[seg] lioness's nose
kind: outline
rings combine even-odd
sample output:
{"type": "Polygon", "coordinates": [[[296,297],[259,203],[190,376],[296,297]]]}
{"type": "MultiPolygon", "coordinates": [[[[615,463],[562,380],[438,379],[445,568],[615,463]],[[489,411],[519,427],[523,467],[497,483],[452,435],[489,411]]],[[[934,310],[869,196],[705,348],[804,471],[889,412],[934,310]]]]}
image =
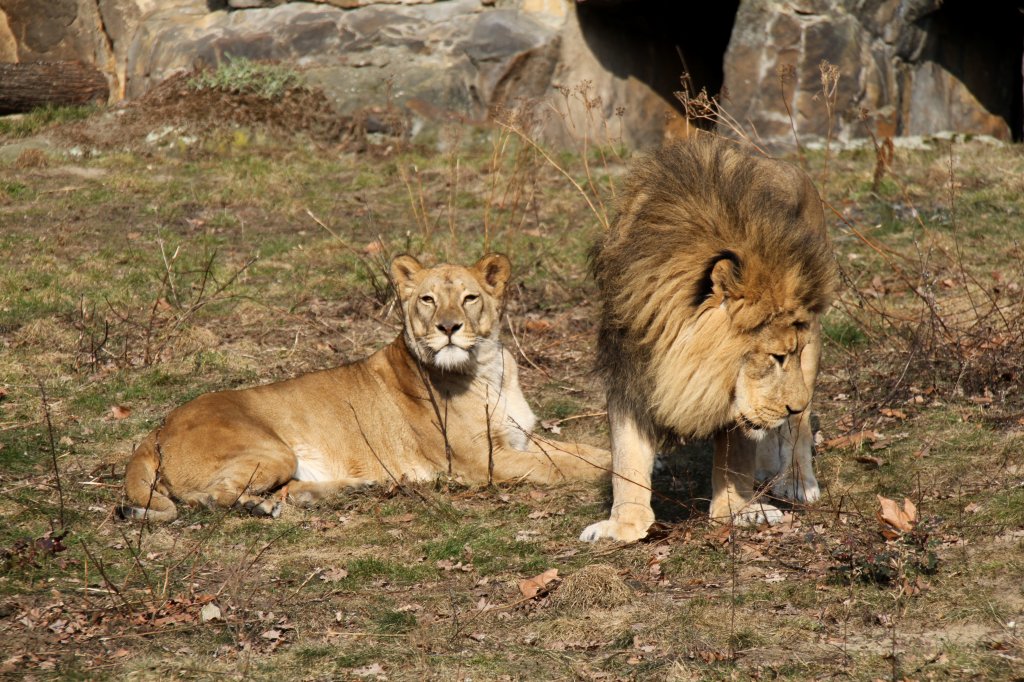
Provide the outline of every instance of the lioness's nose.
{"type": "Polygon", "coordinates": [[[442,322],[437,325],[437,328],[448,336],[451,336],[460,329],[464,326],[460,323],[450,322],[442,322]]]}

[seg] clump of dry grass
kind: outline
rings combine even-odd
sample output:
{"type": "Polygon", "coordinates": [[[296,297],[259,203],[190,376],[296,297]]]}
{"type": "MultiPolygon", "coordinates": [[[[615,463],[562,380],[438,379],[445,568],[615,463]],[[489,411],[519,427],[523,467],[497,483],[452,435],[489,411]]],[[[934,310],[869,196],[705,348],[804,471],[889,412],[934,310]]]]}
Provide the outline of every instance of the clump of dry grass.
{"type": "Polygon", "coordinates": [[[563,609],[576,610],[595,608],[613,608],[625,605],[633,599],[634,593],[622,578],[618,569],[608,564],[590,564],[565,578],[552,597],[552,604],[563,609]]]}

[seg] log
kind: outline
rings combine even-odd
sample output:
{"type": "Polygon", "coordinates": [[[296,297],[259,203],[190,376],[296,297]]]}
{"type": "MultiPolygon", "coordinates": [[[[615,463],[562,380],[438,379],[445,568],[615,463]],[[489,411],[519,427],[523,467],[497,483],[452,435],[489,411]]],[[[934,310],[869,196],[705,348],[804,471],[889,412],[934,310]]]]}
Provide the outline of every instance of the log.
{"type": "Polygon", "coordinates": [[[107,80],[99,70],[87,64],[67,61],[57,62],[0,63],[0,115],[27,112],[42,106],[81,105],[97,101],[106,102],[109,92],[107,80]]]}

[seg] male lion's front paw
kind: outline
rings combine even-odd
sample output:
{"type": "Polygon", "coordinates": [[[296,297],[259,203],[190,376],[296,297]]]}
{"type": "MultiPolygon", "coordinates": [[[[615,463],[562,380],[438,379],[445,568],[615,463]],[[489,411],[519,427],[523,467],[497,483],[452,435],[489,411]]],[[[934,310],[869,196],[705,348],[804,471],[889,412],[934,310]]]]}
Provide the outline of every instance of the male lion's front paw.
{"type": "Polygon", "coordinates": [[[809,504],[819,501],[821,494],[819,486],[814,476],[802,477],[798,480],[794,477],[783,477],[772,486],[772,494],[779,498],[791,500],[796,502],[809,504]]]}
{"type": "Polygon", "coordinates": [[[761,502],[752,502],[737,512],[730,514],[728,509],[720,510],[712,509],[710,516],[713,521],[724,522],[731,522],[738,526],[753,526],[765,524],[774,525],[782,521],[783,512],[775,506],[761,502]]]}
{"type": "Polygon", "coordinates": [[[754,502],[733,516],[733,521],[736,525],[743,526],[754,526],[763,524],[774,525],[782,521],[783,511],[772,505],[758,502],[754,502]]]}
{"type": "Polygon", "coordinates": [[[609,519],[589,525],[580,535],[580,540],[586,542],[594,542],[604,539],[620,542],[634,542],[645,537],[650,526],[651,521],[637,522],[621,522],[613,519],[609,519]]]}

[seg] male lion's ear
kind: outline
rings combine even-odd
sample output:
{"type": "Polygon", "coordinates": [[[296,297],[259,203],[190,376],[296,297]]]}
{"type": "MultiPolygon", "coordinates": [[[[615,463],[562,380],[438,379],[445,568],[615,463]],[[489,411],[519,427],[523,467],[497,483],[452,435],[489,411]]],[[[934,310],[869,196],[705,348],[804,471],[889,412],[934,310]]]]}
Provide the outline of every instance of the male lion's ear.
{"type": "Polygon", "coordinates": [[[410,255],[399,255],[392,260],[390,268],[392,282],[398,291],[400,296],[403,296],[403,291],[410,287],[412,278],[416,273],[423,269],[422,265],[417,259],[410,255]]]}
{"type": "Polygon", "coordinates": [[[494,296],[499,298],[503,296],[505,288],[511,273],[511,263],[507,257],[499,253],[491,253],[481,258],[472,268],[478,273],[480,281],[490,288],[494,296]]]}
{"type": "Polygon", "coordinates": [[[739,288],[739,259],[734,253],[725,253],[711,266],[709,277],[711,285],[711,292],[716,299],[720,299],[724,302],[730,299],[738,298],[739,288]]]}

